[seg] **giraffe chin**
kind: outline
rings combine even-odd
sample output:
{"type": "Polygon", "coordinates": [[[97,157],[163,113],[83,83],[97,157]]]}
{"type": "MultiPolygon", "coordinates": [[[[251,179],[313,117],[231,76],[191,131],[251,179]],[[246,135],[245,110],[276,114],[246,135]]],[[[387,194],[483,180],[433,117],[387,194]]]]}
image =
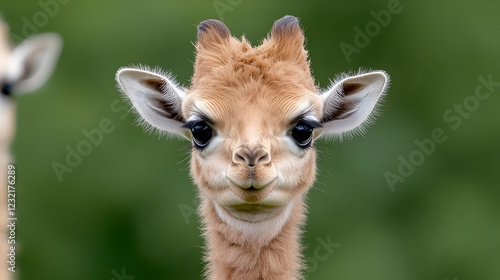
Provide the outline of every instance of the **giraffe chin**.
{"type": "Polygon", "coordinates": [[[250,203],[254,203],[259,202],[266,198],[271,192],[277,184],[277,178],[266,185],[262,187],[257,187],[251,186],[247,188],[243,188],[237,185],[229,179],[228,181],[229,187],[232,192],[241,199],[246,202],[250,203]]]}

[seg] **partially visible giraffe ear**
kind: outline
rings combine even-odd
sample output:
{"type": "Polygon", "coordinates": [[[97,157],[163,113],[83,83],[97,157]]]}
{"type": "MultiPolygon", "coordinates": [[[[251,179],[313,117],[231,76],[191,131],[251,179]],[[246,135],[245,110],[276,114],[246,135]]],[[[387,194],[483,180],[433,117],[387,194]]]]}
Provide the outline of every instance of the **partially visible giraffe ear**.
{"type": "Polygon", "coordinates": [[[388,87],[389,81],[389,75],[382,71],[376,71],[345,78],[335,84],[328,90],[322,94],[323,106],[323,112],[321,134],[333,134],[342,135],[342,133],[350,132],[359,129],[363,130],[363,125],[370,122],[371,116],[376,113],[377,106],[388,87]]]}
{"type": "Polygon", "coordinates": [[[299,60],[299,62],[305,62],[307,59],[307,54],[304,48],[304,42],[305,38],[302,30],[300,27],[299,20],[293,16],[287,15],[280,19],[275,22],[272,28],[271,33],[271,39],[274,43],[276,47],[278,59],[285,60],[299,60]]]}
{"type": "Polygon", "coordinates": [[[147,69],[121,68],[116,75],[116,79],[119,87],[126,95],[142,118],[148,123],[159,130],[185,136],[185,130],[181,127],[185,122],[182,113],[182,104],[186,95],[180,88],[174,80],[166,74],[159,74],[147,69]]]}
{"type": "Polygon", "coordinates": [[[5,82],[10,88],[9,90],[16,94],[24,93],[35,90],[42,86],[51,75],[55,67],[62,48],[62,40],[60,36],[54,33],[46,33],[31,37],[27,39],[14,49],[9,60],[5,73],[5,82]]]}

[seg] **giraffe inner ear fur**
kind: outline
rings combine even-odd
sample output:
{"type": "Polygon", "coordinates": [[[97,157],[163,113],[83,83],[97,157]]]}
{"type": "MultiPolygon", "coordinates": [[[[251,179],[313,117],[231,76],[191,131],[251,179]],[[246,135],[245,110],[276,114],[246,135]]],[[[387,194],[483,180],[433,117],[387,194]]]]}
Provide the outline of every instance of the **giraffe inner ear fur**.
{"type": "Polygon", "coordinates": [[[376,114],[377,107],[389,84],[389,77],[384,71],[375,71],[369,73],[361,74],[345,78],[336,83],[328,90],[322,94],[323,108],[322,122],[323,126],[321,130],[322,135],[337,135],[363,129],[364,124],[369,123],[373,115],[376,114]]]}
{"type": "Polygon", "coordinates": [[[185,129],[182,127],[185,122],[182,112],[182,103],[186,95],[172,78],[168,74],[156,73],[152,70],[146,69],[122,68],[117,73],[116,78],[118,85],[125,94],[144,121],[161,131],[175,134],[185,136],[185,129]]]}

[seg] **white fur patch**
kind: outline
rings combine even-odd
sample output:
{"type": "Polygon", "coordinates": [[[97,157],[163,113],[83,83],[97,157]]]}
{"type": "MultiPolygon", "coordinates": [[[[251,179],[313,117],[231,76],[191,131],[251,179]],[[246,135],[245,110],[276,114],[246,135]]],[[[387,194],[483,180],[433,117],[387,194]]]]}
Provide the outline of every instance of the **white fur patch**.
{"type": "Polygon", "coordinates": [[[265,244],[272,240],[272,239],[278,235],[284,225],[288,221],[293,205],[293,201],[291,201],[286,205],[276,208],[275,210],[264,213],[254,214],[244,213],[236,211],[232,211],[214,201],[215,208],[220,218],[231,227],[241,232],[246,236],[258,242],[265,244]]]}

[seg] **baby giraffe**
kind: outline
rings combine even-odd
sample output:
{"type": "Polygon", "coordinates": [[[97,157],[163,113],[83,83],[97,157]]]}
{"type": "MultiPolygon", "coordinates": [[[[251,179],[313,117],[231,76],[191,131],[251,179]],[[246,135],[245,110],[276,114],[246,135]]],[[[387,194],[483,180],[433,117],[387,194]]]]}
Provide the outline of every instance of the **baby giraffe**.
{"type": "Polygon", "coordinates": [[[214,280],[229,279],[247,280],[268,279],[303,279],[301,272],[303,265],[300,240],[306,212],[305,198],[316,177],[316,155],[314,144],[317,138],[324,136],[341,136],[359,129],[369,119],[388,86],[389,76],[383,71],[360,73],[353,76],[343,75],[324,92],[319,91],[311,74],[307,52],[304,48],[304,35],[295,16],[285,16],[274,23],[269,36],[257,47],[252,47],[244,38],[240,40],[234,37],[222,22],[215,20],[204,21],[198,27],[194,72],[189,89],[180,88],[171,75],[144,67],[119,69],[116,78],[119,86],[145,121],[161,131],[182,136],[193,142],[190,167],[192,178],[198,187],[200,200],[199,212],[203,220],[203,235],[205,239],[206,279],[214,280]]]}
{"type": "Polygon", "coordinates": [[[0,15],[0,132],[0,219],[2,226],[0,233],[0,279],[5,280],[14,279],[17,269],[14,265],[16,256],[14,248],[18,246],[12,239],[8,239],[10,232],[10,227],[5,226],[12,221],[7,221],[8,215],[8,208],[15,208],[7,204],[14,204],[16,194],[8,191],[8,185],[15,187],[15,171],[9,149],[14,136],[16,124],[14,96],[35,90],[42,86],[51,75],[61,51],[62,41],[59,35],[53,34],[43,34],[37,35],[22,42],[19,46],[12,48],[8,37],[8,27],[0,15]]]}

